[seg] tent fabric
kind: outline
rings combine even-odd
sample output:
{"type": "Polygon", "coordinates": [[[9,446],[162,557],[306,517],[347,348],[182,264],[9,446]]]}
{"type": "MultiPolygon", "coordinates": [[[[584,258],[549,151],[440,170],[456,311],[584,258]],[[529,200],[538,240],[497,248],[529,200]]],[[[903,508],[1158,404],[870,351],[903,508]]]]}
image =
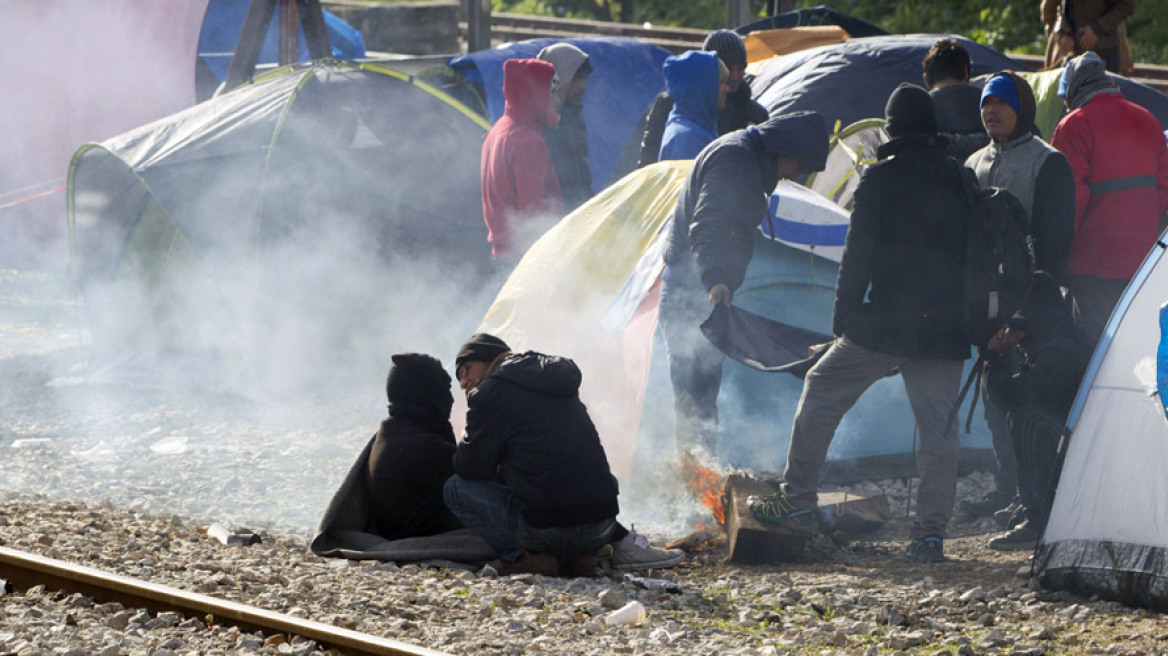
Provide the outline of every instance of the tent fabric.
{"type": "MultiPolygon", "coordinates": [[[[80,147],[68,172],[67,212],[74,273],[85,298],[94,341],[107,347],[135,346],[146,333],[158,337],[161,346],[192,348],[238,332],[235,319],[249,311],[254,301],[240,285],[258,275],[298,275],[295,262],[257,263],[264,248],[290,239],[354,238],[370,257],[426,253],[452,267],[488,269],[490,257],[482,221],[478,179],[479,152],[487,124],[472,111],[408,75],[374,64],[334,64],[284,68],[220,97],[101,143],[80,147]],[[412,145],[418,134],[428,135],[423,149],[412,145]]],[[[350,302],[339,287],[328,303],[350,302]]],[[[263,330],[245,342],[263,345],[263,330]]]]}
{"type": "Polygon", "coordinates": [[[0,265],[63,268],[68,263],[64,198],[58,191],[64,186],[71,155],[85,142],[100,141],[195,104],[195,66],[199,31],[207,0],[111,0],[99,3],[77,3],[69,0],[5,3],[0,21],[0,41],[9,53],[20,54],[19,63],[5,67],[3,86],[9,93],[0,107],[0,128],[4,145],[0,152],[0,207],[0,222],[4,227],[4,239],[0,241],[0,265]]]}
{"type": "MultiPolygon", "coordinates": [[[[244,24],[250,0],[209,0],[204,17],[198,44],[198,56],[221,82],[225,79],[244,24]]],[[[363,59],[366,54],[362,33],[327,10],[322,11],[333,57],[337,59],[363,59]]],[[[278,32],[278,12],[274,12],[263,42],[257,64],[277,64],[279,55],[278,32]]],[[[299,31],[298,61],[309,60],[309,54],[302,26],[299,31]]]]}
{"type": "Polygon", "coordinates": [[[711,343],[731,359],[757,370],[771,372],[787,372],[793,364],[799,363],[812,355],[810,348],[829,342],[833,339],[830,335],[802,329],[765,318],[730,305],[717,305],[701,326],[702,332],[711,343]]]}
{"type": "Polygon", "coordinates": [[[366,472],[373,442],[371,439],[363,449],[328,505],[310,545],[310,550],[317,555],[355,560],[374,560],[400,562],[420,562],[446,561],[455,563],[469,569],[476,569],[484,563],[497,557],[494,549],[472,530],[465,529],[428,536],[389,540],[365,530],[370,526],[372,513],[365,488],[366,472]]]}
{"type": "Polygon", "coordinates": [[[810,8],[805,8],[762,19],[738,28],[737,32],[743,36],[757,31],[801,27],[828,26],[840,26],[853,38],[880,36],[888,34],[883,29],[859,19],[854,18],[824,5],[810,8]]]}
{"type": "Polygon", "coordinates": [[[589,56],[592,68],[584,101],[584,120],[588,128],[589,158],[595,190],[609,180],[615,168],[622,149],[633,134],[638,122],[656,96],[664,87],[662,68],[665,58],[671,54],[664,49],[629,38],[605,37],[601,38],[560,39],[547,38],[530,40],[452,58],[449,65],[470,81],[482,84],[486,92],[490,120],[492,124],[503,114],[504,102],[502,91],[502,65],[505,60],[517,58],[534,58],[542,48],[555,43],[564,42],[577,46],[589,56]]]}
{"type": "MultiPolygon", "coordinates": [[[[756,31],[744,36],[748,62],[752,64],[771,58],[820,46],[838,43],[850,38],[849,34],[840,26],[829,25],[825,26],[801,27],[756,31]]],[[[749,73],[755,72],[748,68],[749,73]]]]}
{"type": "Polygon", "coordinates": [[[1156,360],[1160,339],[1159,310],[1168,297],[1168,258],[1164,258],[1165,239],[1162,235],[1119,301],[1096,348],[1068,419],[1070,434],[1050,519],[1036,552],[1034,574],[1043,585],[1168,611],[1168,486],[1162,473],[1168,470],[1168,419],[1157,395],[1156,360]]]}

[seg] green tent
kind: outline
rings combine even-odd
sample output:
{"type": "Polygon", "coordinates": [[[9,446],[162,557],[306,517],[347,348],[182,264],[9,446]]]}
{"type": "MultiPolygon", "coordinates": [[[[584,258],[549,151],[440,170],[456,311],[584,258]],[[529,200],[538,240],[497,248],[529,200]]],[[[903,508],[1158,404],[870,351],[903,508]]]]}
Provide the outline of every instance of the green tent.
{"type": "Polygon", "coordinates": [[[99,144],[86,144],[74,154],[68,177],[68,221],[72,267],[85,302],[95,345],[105,351],[146,346],[161,350],[241,348],[245,356],[272,340],[280,318],[250,319],[262,305],[299,309],[284,316],[327,315],[337,334],[318,336],[320,340],[344,339],[344,324],[361,320],[360,309],[376,302],[380,292],[422,293],[401,272],[426,268],[437,277],[467,273],[480,280],[490,261],[480,197],[479,164],[482,138],[490,125],[475,112],[433,87],[383,65],[328,62],[280,69],[227,94],[99,144]]]}

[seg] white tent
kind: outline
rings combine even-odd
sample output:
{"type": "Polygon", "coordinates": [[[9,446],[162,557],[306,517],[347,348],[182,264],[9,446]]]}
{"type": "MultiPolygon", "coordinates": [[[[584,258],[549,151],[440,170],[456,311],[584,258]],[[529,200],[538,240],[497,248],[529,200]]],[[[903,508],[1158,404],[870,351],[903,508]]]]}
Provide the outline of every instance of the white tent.
{"type": "Polygon", "coordinates": [[[1161,341],[1160,308],[1168,299],[1168,258],[1164,257],[1166,245],[1163,234],[1120,300],[1097,347],[1068,419],[1070,438],[1048,526],[1036,552],[1034,573],[1043,585],[1159,609],[1168,609],[1168,421],[1157,387],[1157,352],[1161,341]]]}

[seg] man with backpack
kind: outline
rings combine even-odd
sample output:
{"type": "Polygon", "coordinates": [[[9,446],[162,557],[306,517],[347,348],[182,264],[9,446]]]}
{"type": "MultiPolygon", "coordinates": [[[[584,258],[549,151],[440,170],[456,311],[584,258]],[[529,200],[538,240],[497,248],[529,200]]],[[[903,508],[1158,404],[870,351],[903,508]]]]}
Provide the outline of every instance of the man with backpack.
{"type": "MultiPolygon", "coordinates": [[[[1060,282],[1065,273],[1074,233],[1075,187],[1070,165],[1064,156],[1033,133],[1036,105],[1031,87],[1025,80],[1009,70],[994,75],[983,88],[980,102],[982,122],[992,143],[970,155],[965,164],[974,173],[981,188],[997,187],[1005,190],[1015,197],[1026,211],[1036,266],[1060,282]]],[[[1016,496],[1018,484],[1009,429],[1004,408],[987,395],[983,386],[984,416],[991,433],[998,469],[994,477],[995,488],[978,500],[960,502],[961,509],[976,517],[995,515],[995,511],[1006,508],[1016,496]]]]}
{"type": "Polygon", "coordinates": [[[893,92],[886,106],[887,130],[892,139],[877,150],[879,162],[866,171],[858,187],[837,283],[833,321],[834,344],[807,374],[793,425],[782,491],[775,496],[750,498],[748,507],[756,518],[797,533],[810,534],[816,530],[817,487],[821,469],[839,421],[870,385],[899,368],[920,432],[918,510],[906,556],[919,563],[944,561],[943,541],[956,493],[958,437],[951,410],[957,396],[963,364],[970,351],[961,317],[970,206],[960,164],[945,155],[947,140],[938,134],[933,101],[923,88],[904,83],[893,92]]]}

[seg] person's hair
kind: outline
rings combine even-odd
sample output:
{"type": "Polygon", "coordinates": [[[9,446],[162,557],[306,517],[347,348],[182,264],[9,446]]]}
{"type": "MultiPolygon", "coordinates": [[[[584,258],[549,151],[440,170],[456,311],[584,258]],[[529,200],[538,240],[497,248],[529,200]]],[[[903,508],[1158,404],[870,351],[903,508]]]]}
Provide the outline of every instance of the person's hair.
{"type": "Polygon", "coordinates": [[[931,88],[934,84],[948,78],[963,81],[968,81],[971,68],[971,60],[967,50],[960,43],[957,39],[951,37],[936,41],[926,55],[922,63],[923,79],[927,88],[931,88]]]}

